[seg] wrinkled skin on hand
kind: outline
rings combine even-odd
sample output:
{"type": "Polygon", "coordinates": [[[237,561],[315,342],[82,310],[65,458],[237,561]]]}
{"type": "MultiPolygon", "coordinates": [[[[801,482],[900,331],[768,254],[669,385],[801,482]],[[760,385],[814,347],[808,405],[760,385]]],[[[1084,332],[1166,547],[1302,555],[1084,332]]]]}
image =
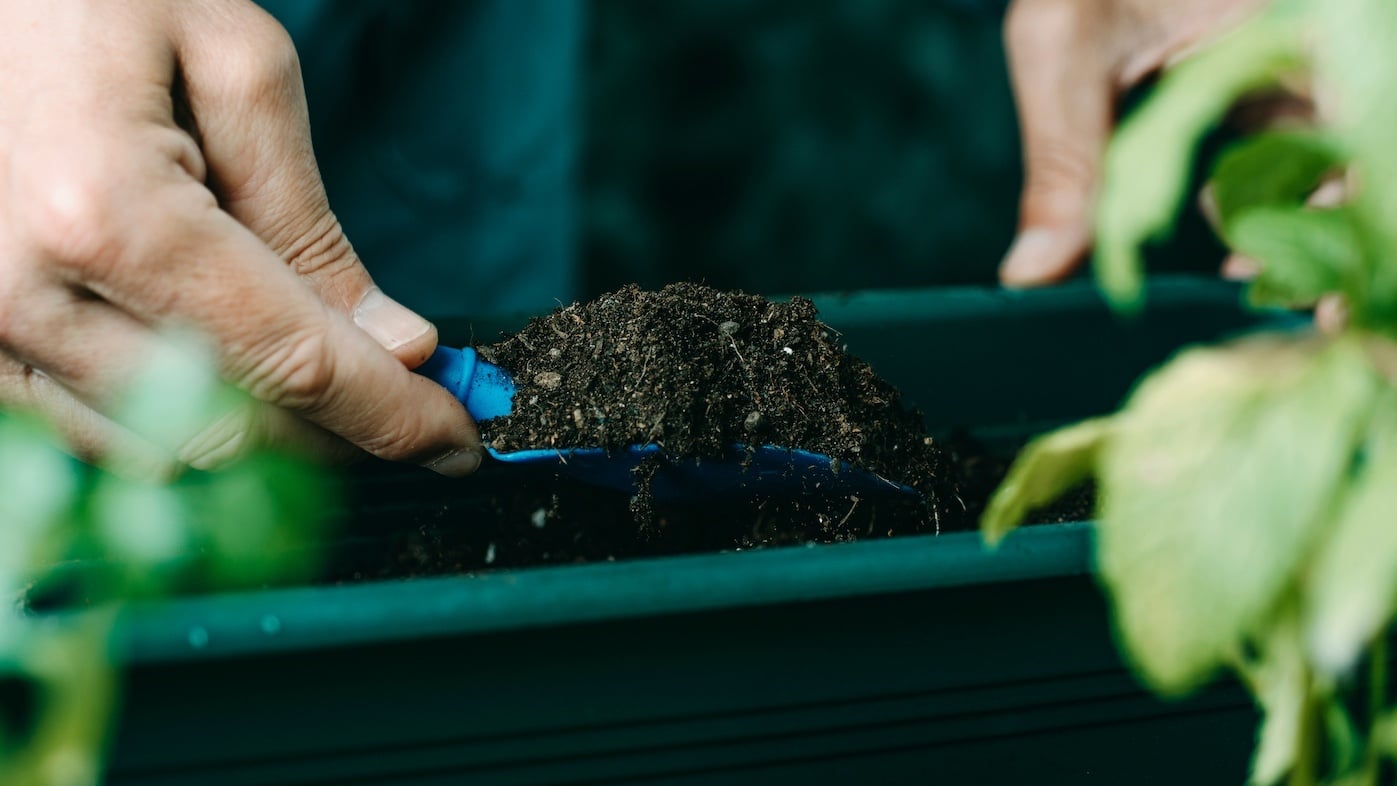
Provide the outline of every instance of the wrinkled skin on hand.
{"type": "Polygon", "coordinates": [[[1093,200],[1102,178],[1102,158],[1116,119],[1116,103],[1123,93],[1191,51],[1244,22],[1266,5],[1266,0],[1014,0],[1006,21],[1005,38],[1022,135],[1025,182],[1021,196],[1019,232],[1000,269],[1000,280],[1008,286],[1034,286],[1057,282],[1079,268],[1092,243],[1093,200]]]}
{"type": "Polygon", "coordinates": [[[66,0],[60,3],[0,0],[0,405],[34,410],[57,427],[78,455],[97,460],[120,448],[123,456],[144,456],[154,471],[218,464],[257,443],[291,444],[331,453],[358,453],[425,463],[446,474],[466,474],[480,461],[478,430],[458,402],[446,391],[410,372],[436,347],[435,328],[376,289],[330,209],[313,155],[297,56],[286,32],[248,0],[66,0]],[[194,436],[181,449],[159,449],[112,422],[115,401],[166,328],[192,329],[211,342],[223,376],[260,402],[194,436]]]}

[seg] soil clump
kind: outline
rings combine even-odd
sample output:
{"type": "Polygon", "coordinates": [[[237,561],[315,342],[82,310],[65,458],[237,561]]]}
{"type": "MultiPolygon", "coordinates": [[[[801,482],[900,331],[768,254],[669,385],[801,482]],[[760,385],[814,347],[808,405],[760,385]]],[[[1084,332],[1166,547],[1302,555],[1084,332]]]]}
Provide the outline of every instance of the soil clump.
{"type": "MultiPolygon", "coordinates": [[[[652,292],[629,286],[584,304],[573,304],[533,320],[521,331],[481,350],[482,356],[510,371],[518,387],[513,414],[481,424],[483,436],[493,448],[506,451],[545,448],[599,447],[615,452],[631,445],[658,445],[665,459],[717,459],[729,454],[733,445],[769,445],[813,451],[918,490],[934,515],[956,496],[941,448],[926,434],[921,415],[903,406],[899,392],[840,346],[838,333],[818,320],[814,303],[798,296],[785,303],[738,292],[722,292],[699,284],[680,283],[652,292]]],[[[638,518],[651,517],[647,480],[664,467],[651,464],[638,468],[638,518]]]]}

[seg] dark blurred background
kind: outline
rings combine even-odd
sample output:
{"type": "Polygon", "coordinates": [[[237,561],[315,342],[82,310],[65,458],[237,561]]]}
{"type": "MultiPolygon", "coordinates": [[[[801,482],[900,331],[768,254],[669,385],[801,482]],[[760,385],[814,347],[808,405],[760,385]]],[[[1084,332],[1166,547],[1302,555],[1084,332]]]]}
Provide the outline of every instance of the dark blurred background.
{"type": "MultiPolygon", "coordinates": [[[[375,276],[391,294],[430,316],[535,312],[635,281],[650,288],[681,279],[765,294],[993,283],[996,265],[1012,239],[1021,172],[1017,127],[1000,34],[1007,0],[413,0],[259,0],[288,25],[301,51],[315,141],[331,203],[375,276]]],[[[1222,254],[1193,210],[1182,234],[1154,256],[1153,269],[1214,268],[1222,254]]]]}
{"type": "Polygon", "coordinates": [[[594,0],[588,7],[583,193],[584,288],[595,293],[633,280],[651,286],[682,278],[765,293],[986,282],[1012,237],[1020,172],[1015,119],[1000,37],[1003,2],[936,0],[594,0]]]}

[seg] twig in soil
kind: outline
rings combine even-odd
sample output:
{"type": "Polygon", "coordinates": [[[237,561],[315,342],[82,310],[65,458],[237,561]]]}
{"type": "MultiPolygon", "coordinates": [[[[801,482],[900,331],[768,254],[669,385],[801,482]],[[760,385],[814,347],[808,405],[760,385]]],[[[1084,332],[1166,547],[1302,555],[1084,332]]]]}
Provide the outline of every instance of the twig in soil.
{"type": "Polygon", "coordinates": [[[843,527],[852,515],[859,504],[860,498],[856,495],[850,495],[853,503],[849,509],[844,515],[837,525],[839,527],[843,527]]]}

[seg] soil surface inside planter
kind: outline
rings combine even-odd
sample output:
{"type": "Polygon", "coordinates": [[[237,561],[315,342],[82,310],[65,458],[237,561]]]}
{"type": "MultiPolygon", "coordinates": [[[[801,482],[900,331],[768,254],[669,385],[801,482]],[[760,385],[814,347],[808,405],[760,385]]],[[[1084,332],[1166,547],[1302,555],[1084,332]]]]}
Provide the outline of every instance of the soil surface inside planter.
{"type": "MultiPolygon", "coordinates": [[[[479,352],[512,373],[518,387],[512,415],[481,423],[483,439],[498,450],[595,446],[617,451],[631,444],[658,444],[667,456],[713,458],[736,443],[777,445],[815,451],[918,489],[921,496],[840,492],[794,496],[757,492],[707,499],[700,504],[661,503],[648,494],[648,465],[637,470],[639,492],[633,495],[592,487],[557,476],[552,470],[487,464],[479,477],[445,486],[418,477],[416,498],[438,501],[408,508],[393,505],[380,526],[392,532],[386,553],[372,550],[336,570],[333,578],[350,580],[805,543],[822,543],[971,529],[1010,463],[964,435],[939,442],[928,436],[920,414],[903,406],[899,392],[843,349],[838,332],[818,321],[814,303],[799,297],[783,302],[691,284],[675,284],[653,293],[631,286],[584,304],[560,308],[479,352]]],[[[1030,518],[1038,522],[1089,519],[1092,495],[1087,489],[1030,518]]],[[[372,518],[373,504],[354,503],[355,518],[372,518]]],[[[384,488],[384,497],[402,497],[404,489],[384,488]]]]}
{"type": "MultiPolygon", "coordinates": [[[[930,509],[905,499],[730,500],[710,505],[657,505],[653,523],[638,525],[628,495],[556,477],[550,473],[489,464],[471,481],[448,480],[414,468],[381,464],[361,469],[363,479],[350,485],[355,491],[346,541],[356,547],[339,549],[326,580],[333,582],[480,572],[494,569],[616,560],[676,554],[723,551],[974,530],[989,495],[1002,479],[1013,457],[990,451],[969,436],[959,435],[944,442],[961,494],[937,521],[929,517],[930,509]]],[[[1093,513],[1094,490],[1087,484],[1053,505],[1030,513],[1026,520],[1036,524],[1089,520],[1093,513]]]]}

